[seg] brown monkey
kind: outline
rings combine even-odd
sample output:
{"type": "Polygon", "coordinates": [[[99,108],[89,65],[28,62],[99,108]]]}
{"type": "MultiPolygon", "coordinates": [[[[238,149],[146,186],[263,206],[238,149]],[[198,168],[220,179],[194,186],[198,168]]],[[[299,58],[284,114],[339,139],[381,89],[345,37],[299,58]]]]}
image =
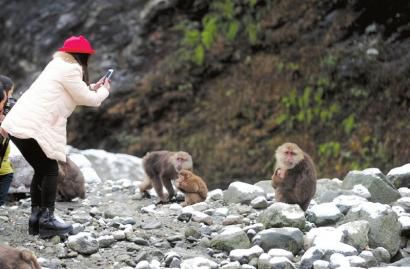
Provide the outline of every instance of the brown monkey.
{"type": "Polygon", "coordinates": [[[272,174],[272,185],[275,189],[275,197],[276,201],[292,204],[298,204],[305,212],[316,191],[316,173],[315,166],[310,156],[304,152],[294,143],[285,143],[277,148],[275,153],[276,163],[273,176],[272,174]]]}
{"type": "Polygon", "coordinates": [[[42,269],[38,263],[36,258],[32,252],[26,249],[19,249],[15,248],[5,245],[0,245],[0,268],[3,269],[42,269]]]}
{"type": "Polygon", "coordinates": [[[58,161],[59,173],[57,180],[57,201],[70,201],[74,198],[79,197],[83,199],[85,198],[85,182],[84,177],[81,171],[77,165],[67,156],[66,162],[58,161]]]}
{"type": "Polygon", "coordinates": [[[178,172],[183,169],[188,170],[193,170],[193,164],[191,155],[186,152],[181,151],[177,152],[163,151],[154,151],[146,154],[143,158],[143,164],[144,170],[147,176],[139,186],[140,192],[149,197],[148,190],[154,187],[155,190],[159,198],[161,203],[167,202],[175,196],[175,192],[171,180],[178,179],[178,172]],[[164,185],[168,193],[168,196],[163,193],[163,187],[164,185]]]}
{"type": "Polygon", "coordinates": [[[178,189],[185,194],[185,200],[182,204],[182,206],[192,205],[193,204],[204,201],[207,197],[208,189],[206,184],[202,178],[194,174],[190,171],[186,170],[182,170],[179,172],[179,176],[175,183],[178,189]]]}

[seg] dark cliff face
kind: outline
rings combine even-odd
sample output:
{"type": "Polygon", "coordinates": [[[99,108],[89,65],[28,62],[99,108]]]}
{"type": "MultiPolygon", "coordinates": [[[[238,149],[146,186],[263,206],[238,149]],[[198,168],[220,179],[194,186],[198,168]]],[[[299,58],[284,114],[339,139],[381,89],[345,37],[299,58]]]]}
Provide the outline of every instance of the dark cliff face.
{"type": "MultiPolygon", "coordinates": [[[[69,121],[68,143],[81,148],[99,148],[142,156],[148,151],[162,149],[187,151],[192,154],[197,172],[213,186],[226,186],[230,179],[237,178],[250,181],[270,176],[273,163],[272,157],[276,147],[286,141],[296,142],[311,155],[318,167],[318,177],[343,177],[348,170],[379,166],[384,172],[409,160],[410,156],[409,125],[401,115],[410,113],[410,17],[410,5],[408,1],[360,1],[332,0],[301,2],[297,0],[255,1],[256,6],[252,16],[257,19],[260,30],[256,44],[250,44],[240,37],[230,44],[217,41],[207,52],[205,62],[201,66],[184,64],[178,57],[172,57],[183,37],[178,28],[181,22],[188,21],[192,27],[197,27],[210,9],[208,1],[83,1],[81,5],[73,1],[33,1],[28,4],[9,2],[0,11],[0,32],[7,40],[0,43],[0,73],[5,73],[16,79],[19,91],[27,87],[66,37],[72,34],[83,34],[89,38],[97,51],[90,64],[92,79],[97,80],[109,66],[115,68],[112,96],[99,109],[79,108],[69,121]]],[[[236,19],[246,18],[246,1],[233,0],[236,19]]]]}
{"type": "Polygon", "coordinates": [[[146,67],[142,54],[144,45],[141,36],[140,12],[146,1],[52,1],[46,0],[25,2],[19,1],[4,3],[0,11],[0,31],[3,39],[0,45],[0,70],[14,78],[20,91],[24,91],[36,77],[41,70],[50,59],[53,53],[62,45],[64,40],[69,36],[82,34],[88,38],[97,52],[91,59],[90,65],[91,73],[91,78],[95,80],[104,74],[107,68],[112,67],[116,69],[116,80],[121,91],[131,91],[134,87],[135,76],[146,67]]]}

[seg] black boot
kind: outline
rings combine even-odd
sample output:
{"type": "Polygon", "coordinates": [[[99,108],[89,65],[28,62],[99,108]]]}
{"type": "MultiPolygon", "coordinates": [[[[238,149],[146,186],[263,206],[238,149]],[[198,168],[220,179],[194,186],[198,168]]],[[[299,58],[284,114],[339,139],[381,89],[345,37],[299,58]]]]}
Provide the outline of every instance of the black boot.
{"type": "Polygon", "coordinates": [[[35,235],[39,234],[39,220],[41,211],[39,206],[35,206],[31,208],[31,215],[29,219],[29,234],[31,235],[35,235]]]}
{"type": "Polygon", "coordinates": [[[42,208],[39,221],[39,233],[41,238],[47,238],[52,237],[56,235],[60,236],[68,233],[72,231],[73,229],[72,225],[61,222],[60,222],[55,218],[54,213],[54,208],[42,208]]]}

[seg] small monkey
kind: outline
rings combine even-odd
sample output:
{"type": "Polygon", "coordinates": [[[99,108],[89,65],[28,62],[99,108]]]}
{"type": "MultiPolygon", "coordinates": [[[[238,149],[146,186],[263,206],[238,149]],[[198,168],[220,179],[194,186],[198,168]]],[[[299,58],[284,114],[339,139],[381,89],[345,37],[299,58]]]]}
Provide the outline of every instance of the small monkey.
{"type": "Polygon", "coordinates": [[[149,191],[153,186],[160,200],[160,203],[166,203],[176,195],[171,181],[178,178],[178,172],[183,169],[192,171],[193,167],[192,156],[186,152],[181,151],[177,152],[165,151],[154,151],[146,154],[143,158],[143,167],[147,176],[139,186],[140,192],[149,197],[148,189],[149,191]],[[163,193],[163,185],[168,192],[168,196],[163,193]]]}
{"type": "Polygon", "coordinates": [[[193,204],[204,201],[207,197],[208,189],[206,184],[201,177],[198,176],[187,170],[182,170],[179,172],[179,176],[175,183],[178,189],[185,194],[185,200],[182,204],[182,206],[192,205],[193,204]]]}
{"type": "Polygon", "coordinates": [[[32,252],[26,249],[19,249],[15,248],[5,245],[0,245],[0,268],[3,269],[42,269],[38,263],[36,258],[32,252]]]}
{"type": "Polygon", "coordinates": [[[275,197],[276,201],[292,204],[298,204],[305,212],[316,191],[316,173],[315,166],[310,156],[304,152],[295,143],[285,143],[278,147],[275,153],[276,162],[274,172],[272,176],[272,185],[275,190],[275,197]]]}
{"type": "Polygon", "coordinates": [[[67,156],[66,162],[58,161],[59,174],[57,180],[57,201],[70,201],[74,198],[79,197],[83,199],[85,198],[85,180],[83,175],[81,171],[77,165],[67,156]]]}

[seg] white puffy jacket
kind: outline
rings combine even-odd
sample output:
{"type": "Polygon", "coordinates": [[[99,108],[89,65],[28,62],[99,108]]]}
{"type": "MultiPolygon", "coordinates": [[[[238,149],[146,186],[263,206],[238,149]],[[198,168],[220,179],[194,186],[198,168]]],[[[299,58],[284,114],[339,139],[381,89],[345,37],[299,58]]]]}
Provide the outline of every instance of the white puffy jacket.
{"type": "Polygon", "coordinates": [[[11,135],[22,139],[29,138],[34,138],[38,143],[46,155],[51,159],[66,161],[66,131],[67,119],[72,113],[77,105],[92,106],[99,107],[103,100],[108,97],[109,91],[103,86],[95,91],[90,90],[86,83],[82,81],[83,72],[81,67],[76,61],[72,55],[64,52],[57,52],[39,76],[30,87],[18,100],[2,122],[1,127],[11,135]]]}

